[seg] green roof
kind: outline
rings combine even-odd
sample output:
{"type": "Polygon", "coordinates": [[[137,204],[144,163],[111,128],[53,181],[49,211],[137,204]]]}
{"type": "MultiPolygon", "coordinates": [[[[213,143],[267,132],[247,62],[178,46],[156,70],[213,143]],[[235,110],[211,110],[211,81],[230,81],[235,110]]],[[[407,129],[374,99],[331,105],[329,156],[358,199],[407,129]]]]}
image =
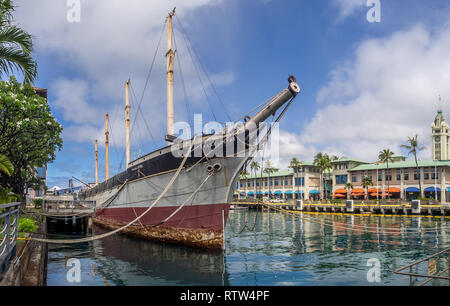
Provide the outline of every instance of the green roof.
{"type": "MultiPolygon", "coordinates": [[[[275,172],[270,175],[270,177],[276,177],[293,175],[293,170],[286,170],[288,171],[283,171],[275,172]]],[[[261,178],[261,174],[259,169],[256,176],[253,174],[249,175],[246,179],[248,179],[261,178]]],[[[268,174],[264,173],[263,172],[262,178],[268,178],[269,176],[268,174]]],[[[240,179],[244,179],[241,175],[240,178],[240,179]]]]}
{"type": "MultiPolygon", "coordinates": [[[[360,165],[349,170],[350,171],[361,171],[381,169],[386,169],[388,164],[384,163],[379,163],[381,164],[368,164],[360,165]]],[[[417,167],[415,161],[403,161],[399,162],[389,163],[389,169],[402,168],[413,168],[417,167]]],[[[450,166],[450,161],[436,161],[429,160],[431,161],[418,161],[418,163],[419,167],[450,166]]]]}
{"type": "Polygon", "coordinates": [[[332,163],[345,162],[355,162],[367,164],[367,162],[365,162],[352,158],[346,157],[342,157],[337,160],[331,161],[332,163]]]}

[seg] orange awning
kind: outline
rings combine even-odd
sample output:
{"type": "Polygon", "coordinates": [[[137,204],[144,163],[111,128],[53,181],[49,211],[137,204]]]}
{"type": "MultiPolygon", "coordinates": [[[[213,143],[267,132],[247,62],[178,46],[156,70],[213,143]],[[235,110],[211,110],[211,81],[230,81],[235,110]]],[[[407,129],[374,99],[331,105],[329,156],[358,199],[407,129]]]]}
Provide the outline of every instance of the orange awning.
{"type": "Polygon", "coordinates": [[[362,193],[366,193],[365,192],[364,190],[360,188],[357,188],[352,190],[352,194],[362,193]]]}
{"type": "Polygon", "coordinates": [[[388,189],[386,189],[386,192],[389,193],[396,193],[400,192],[400,189],[395,187],[391,187],[388,189]]]}
{"type": "Polygon", "coordinates": [[[342,198],[347,197],[345,195],[341,194],[333,194],[332,197],[340,197],[342,198]]]}
{"type": "Polygon", "coordinates": [[[346,194],[347,192],[347,190],[343,189],[339,189],[334,192],[336,194],[346,194]]]}
{"type": "Polygon", "coordinates": [[[369,191],[367,192],[372,193],[378,193],[376,192],[380,193],[381,191],[381,189],[378,189],[378,192],[376,188],[372,188],[367,190],[369,191]]]}

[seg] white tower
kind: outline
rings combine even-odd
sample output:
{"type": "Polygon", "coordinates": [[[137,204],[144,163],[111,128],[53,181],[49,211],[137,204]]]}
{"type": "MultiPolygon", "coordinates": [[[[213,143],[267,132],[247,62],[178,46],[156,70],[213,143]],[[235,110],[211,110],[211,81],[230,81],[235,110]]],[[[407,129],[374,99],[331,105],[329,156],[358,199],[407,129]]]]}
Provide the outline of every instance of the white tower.
{"type": "Polygon", "coordinates": [[[438,112],[433,123],[431,125],[431,136],[432,158],[434,160],[450,160],[449,149],[449,143],[450,137],[449,130],[449,126],[446,122],[441,110],[438,110],[438,112]]]}

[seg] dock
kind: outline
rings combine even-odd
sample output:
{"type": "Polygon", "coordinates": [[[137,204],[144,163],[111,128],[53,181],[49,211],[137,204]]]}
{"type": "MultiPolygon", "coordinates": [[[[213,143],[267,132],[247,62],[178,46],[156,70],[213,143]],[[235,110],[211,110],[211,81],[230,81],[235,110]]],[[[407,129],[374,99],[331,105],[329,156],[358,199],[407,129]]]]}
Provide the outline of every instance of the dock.
{"type": "Polygon", "coordinates": [[[95,202],[91,201],[80,201],[75,199],[73,195],[61,195],[59,196],[48,196],[44,197],[43,206],[44,211],[43,215],[47,217],[47,224],[58,225],[62,225],[66,228],[72,228],[82,232],[86,232],[92,228],[92,218],[96,211],[95,202]]]}
{"type": "Polygon", "coordinates": [[[407,203],[398,204],[382,203],[378,204],[374,203],[365,203],[361,202],[353,204],[353,209],[349,209],[345,203],[304,203],[300,206],[294,202],[289,202],[282,203],[254,202],[233,202],[232,204],[236,207],[247,207],[250,209],[266,209],[272,207],[277,209],[281,209],[293,211],[298,211],[322,213],[339,213],[362,214],[393,215],[408,215],[415,216],[419,215],[428,216],[450,216],[450,204],[441,204],[421,205],[419,213],[413,211],[411,204],[407,203]]]}

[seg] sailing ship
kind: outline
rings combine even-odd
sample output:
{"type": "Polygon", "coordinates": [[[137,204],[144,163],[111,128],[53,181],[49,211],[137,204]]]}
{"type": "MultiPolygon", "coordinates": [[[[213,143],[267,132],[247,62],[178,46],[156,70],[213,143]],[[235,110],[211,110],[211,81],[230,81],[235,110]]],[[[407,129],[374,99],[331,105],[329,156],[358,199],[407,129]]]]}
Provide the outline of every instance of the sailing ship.
{"type": "MultiPolygon", "coordinates": [[[[97,209],[93,220],[95,224],[108,229],[118,229],[138,218],[139,220],[123,230],[122,233],[158,241],[208,249],[224,249],[224,230],[236,184],[242,169],[258,148],[258,143],[251,145],[250,129],[259,126],[270,116],[275,114],[283,105],[287,104],[282,114],[300,91],[294,77],[289,77],[289,85],[273,98],[268,100],[254,116],[246,116],[245,123],[232,130],[210,135],[203,135],[186,140],[181,140],[174,136],[173,70],[175,54],[172,47],[172,18],[175,13],[175,8],[167,17],[167,127],[166,146],[130,162],[130,149],[128,81],[126,85],[126,170],[110,178],[96,186],[79,193],[79,199],[95,202],[97,209]],[[204,147],[206,143],[214,150],[205,153],[204,147]],[[232,154],[224,148],[231,148],[232,154]],[[174,154],[182,150],[184,154],[174,154]]],[[[106,143],[108,143],[108,131],[106,131],[106,143]]]]}

